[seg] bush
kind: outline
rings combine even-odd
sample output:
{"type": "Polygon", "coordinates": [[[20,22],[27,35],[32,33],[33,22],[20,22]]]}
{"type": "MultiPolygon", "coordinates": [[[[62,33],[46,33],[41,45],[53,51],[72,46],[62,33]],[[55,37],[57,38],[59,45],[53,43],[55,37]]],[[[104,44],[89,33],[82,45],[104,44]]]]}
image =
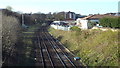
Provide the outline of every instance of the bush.
{"type": "Polygon", "coordinates": [[[4,14],[2,16],[2,43],[3,57],[6,56],[3,54],[8,53],[12,50],[10,49],[13,49],[14,45],[16,44],[18,40],[20,35],[19,36],[20,32],[20,26],[19,22],[17,18],[12,16],[8,16],[4,14]]]}
{"type": "Polygon", "coordinates": [[[120,24],[119,23],[120,17],[110,18],[112,17],[103,17],[105,18],[101,18],[100,21],[100,26],[101,24],[104,28],[105,27],[118,28],[120,28],[120,24]]]}
{"type": "Polygon", "coordinates": [[[76,26],[74,26],[69,29],[72,31],[81,31],[81,29],[76,26]]]}
{"type": "Polygon", "coordinates": [[[117,68],[118,64],[119,64],[118,61],[119,54],[118,51],[118,31],[114,32],[110,31],[112,30],[107,31],[103,32],[105,31],[95,30],[82,30],[81,32],[81,36],[80,34],[76,36],[76,32],[74,31],[69,31],[71,32],[65,31],[55,30],[51,30],[50,33],[55,37],[62,36],[62,39],[60,40],[65,46],[66,47],[77,56],[82,58],[80,59],[88,65],[88,66],[92,66],[94,68],[95,68],[94,66],[101,66],[101,68],[105,66],[113,67],[114,68],[116,65],[116,68],[117,68]]]}

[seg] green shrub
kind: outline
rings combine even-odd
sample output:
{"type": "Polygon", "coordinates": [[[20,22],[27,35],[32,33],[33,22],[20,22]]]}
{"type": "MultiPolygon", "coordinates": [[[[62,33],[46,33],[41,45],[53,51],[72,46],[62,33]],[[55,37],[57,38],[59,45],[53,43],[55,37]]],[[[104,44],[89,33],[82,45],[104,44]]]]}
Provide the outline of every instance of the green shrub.
{"type": "Polygon", "coordinates": [[[120,28],[120,24],[119,23],[120,17],[110,18],[112,17],[103,17],[105,18],[101,18],[100,21],[100,26],[101,24],[104,28],[105,27],[118,28],[120,28]]]}
{"type": "MultiPolygon", "coordinates": [[[[79,33],[82,33],[78,35],[75,34],[79,31],[66,31],[51,29],[51,27],[49,32],[55,37],[62,36],[61,40],[60,40],[64,45],[66,47],[73,53],[77,56],[82,58],[80,59],[86,64],[89,66],[112,66],[110,67],[118,66],[118,59],[119,55],[118,50],[118,31],[114,32],[113,32],[110,30],[103,32],[105,31],[95,30],[83,30],[79,33]]],[[[71,27],[72,29],[74,28],[72,27],[71,27]]]]}
{"type": "Polygon", "coordinates": [[[72,31],[81,31],[81,29],[76,26],[74,26],[69,29],[72,31]]]}
{"type": "Polygon", "coordinates": [[[81,33],[81,29],[76,26],[74,26],[70,28],[71,31],[75,31],[76,32],[76,36],[80,35],[81,33]]]}

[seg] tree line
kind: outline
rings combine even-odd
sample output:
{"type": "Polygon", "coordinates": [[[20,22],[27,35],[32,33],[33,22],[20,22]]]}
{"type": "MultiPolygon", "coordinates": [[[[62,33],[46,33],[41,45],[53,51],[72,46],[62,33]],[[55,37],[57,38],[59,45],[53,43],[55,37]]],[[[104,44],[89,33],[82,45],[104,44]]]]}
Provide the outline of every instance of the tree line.
{"type": "Polygon", "coordinates": [[[120,20],[120,17],[103,17],[105,18],[101,18],[100,21],[100,25],[102,25],[104,27],[116,28],[120,28],[120,22],[119,24],[120,20]]]}

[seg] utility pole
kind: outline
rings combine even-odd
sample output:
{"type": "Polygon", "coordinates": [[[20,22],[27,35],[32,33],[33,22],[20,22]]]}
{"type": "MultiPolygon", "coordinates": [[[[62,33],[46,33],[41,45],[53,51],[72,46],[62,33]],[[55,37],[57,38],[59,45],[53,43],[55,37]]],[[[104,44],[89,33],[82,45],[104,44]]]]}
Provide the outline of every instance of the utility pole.
{"type": "Polygon", "coordinates": [[[22,13],[22,26],[24,26],[24,15],[22,13]]]}
{"type": "Polygon", "coordinates": [[[35,23],[37,23],[37,19],[35,19],[35,23]]]}

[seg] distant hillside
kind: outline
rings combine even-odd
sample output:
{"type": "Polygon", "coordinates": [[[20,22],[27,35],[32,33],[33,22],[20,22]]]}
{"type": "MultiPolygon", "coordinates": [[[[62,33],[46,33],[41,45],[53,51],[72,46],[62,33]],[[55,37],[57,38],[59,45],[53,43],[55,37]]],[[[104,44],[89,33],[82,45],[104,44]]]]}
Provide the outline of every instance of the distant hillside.
{"type": "Polygon", "coordinates": [[[56,30],[52,28],[49,28],[49,31],[52,35],[53,33],[53,36],[60,40],[67,48],[77,56],[81,57],[81,60],[87,64],[89,66],[118,66],[118,55],[119,57],[118,50],[118,31],[114,32],[110,31],[112,30],[104,31],[105,32],[98,30],[86,30],[77,32],[73,31],[68,31],[56,30]]]}

